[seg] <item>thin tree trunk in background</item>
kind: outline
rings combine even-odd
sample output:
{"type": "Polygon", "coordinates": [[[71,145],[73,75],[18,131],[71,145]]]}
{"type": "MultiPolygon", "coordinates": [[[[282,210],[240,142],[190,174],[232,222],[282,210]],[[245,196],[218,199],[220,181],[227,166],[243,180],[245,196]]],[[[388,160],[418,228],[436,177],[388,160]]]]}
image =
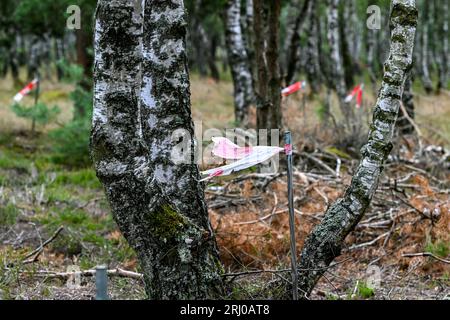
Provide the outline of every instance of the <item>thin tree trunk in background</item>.
{"type": "Polygon", "coordinates": [[[220,81],[220,72],[216,62],[217,62],[217,52],[218,44],[219,40],[216,35],[213,35],[210,40],[209,43],[210,48],[209,53],[209,57],[208,61],[209,67],[211,73],[211,77],[216,81],[220,81]]]}
{"type": "Polygon", "coordinates": [[[433,90],[433,85],[431,79],[429,67],[429,4],[425,3],[423,7],[423,16],[421,20],[422,31],[421,36],[421,60],[422,68],[421,66],[422,76],[422,81],[424,88],[429,95],[433,90]]]}
{"type": "Polygon", "coordinates": [[[51,37],[47,34],[46,34],[43,39],[43,40],[40,44],[41,52],[40,56],[42,57],[42,62],[45,73],[45,79],[49,80],[52,78],[51,61],[51,46],[52,48],[51,41],[51,37]]]}
{"type": "Polygon", "coordinates": [[[353,87],[355,83],[354,78],[355,74],[360,71],[357,68],[355,57],[352,54],[352,45],[355,40],[356,36],[355,28],[357,28],[357,25],[354,25],[351,19],[354,14],[354,4],[353,0],[343,0],[343,8],[342,12],[339,17],[339,26],[342,56],[344,73],[345,77],[346,87],[349,88],[353,87]]]}
{"type": "Polygon", "coordinates": [[[30,57],[28,63],[28,80],[30,80],[34,78],[38,69],[40,65],[39,48],[39,41],[38,37],[34,36],[31,41],[30,52],[30,57]]]}
{"type": "Polygon", "coordinates": [[[442,46],[440,52],[437,52],[439,77],[438,82],[437,91],[439,94],[442,89],[447,89],[448,83],[449,61],[449,43],[448,36],[449,38],[448,29],[449,29],[448,24],[449,19],[448,10],[449,5],[448,1],[444,1],[441,5],[441,1],[437,1],[435,0],[434,4],[435,12],[435,19],[434,21],[438,23],[438,30],[432,34],[436,36],[434,46],[437,47],[442,38],[442,46]]]}
{"type": "MultiPolygon", "coordinates": [[[[408,75],[405,82],[403,95],[402,97],[402,101],[408,114],[409,118],[414,119],[415,117],[414,96],[412,90],[412,84],[411,75],[408,75]]],[[[397,127],[399,131],[402,135],[410,134],[414,132],[414,127],[408,119],[403,113],[399,113],[399,118],[397,122],[397,127]]]]}
{"type": "Polygon", "coordinates": [[[311,10],[311,6],[314,1],[310,0],[304,0],[301,9],[299,0],[294,0],[291,6],[291,13],[288,17],[286,36],[284,44],[284,51],[285,57],[283,60],[283,73],[287,84],[293,82],[297,72],[298,72],[299,50],[300,42],[300,31],[308,14],[311,10]]]}
{"type": "Polygon", "coordinates": [[[13,80],[15,86],[19,83],[19,67],[18,50],[16,41],[14,41],[12,47],[10,48],[9,55],[9,63],[13,80]]]}
{"type": "Polygon", "coordinates": [[[281,83],[278,52],[279,48],[279,20],[281,8],[281,1],[271,1],[267,3],[262,0],[254,0],[254,22],[256,59],[258,70],[258,76],[256,97],[257,103],[257,128],[270,130],[273,129],[281,129],[281,83]]]}
{"type": "Polygon", "coordinates": [[[321,80],[321,76],[319,52],[319,47],[320,33],[318,15],[318,7],[316,1],[312,1],[311,10],[309,17],[308,32],[308,39],[306,53],[307,57],[306,70],[307,80],[311,87],[312,93],[315,94],[319,93],[321,80]]]}
{"type": "Polygon", "coordinates": [[[199,32],[195,35],[199,37],[199,46],[200,50],[197,48],[196,50],[203,51],[202,55],[206,60],[199,61],[199,63],[204,64],[209,67],[210,75],[214,80],[219,81],[220,79],[220,75],[216,65],[215,58],[215,51],[213,47],[212,39],[209,39],[206,31],[200,21],[197,26],[197,31],[199,32]]]}
{"type": "Polygon", "coordinates": [[[184,151],[190,151],[184,160],[194,160],[194,133],[190,109],[190,87],[187,69],[185,41],[185,10],[182,1],[147,1],[143,9],[140,1],[112,0],[99,0],[96,13],[95,42],[94,103],[93,126],[91,141],[91,152],[97,174],[104,187],[116,222],[130,244],[137,254],[144,276],[146,291],[150,299],[203,299],[217,297],[221,292],[220,264],[208,217],[202,186],[199,182],[198,166],[194,164],[175,163],[172,152],[179,141],[171,136],[177,128],[191,136],[183,140],[184,151]]]}
{"type": "Polygon", "coordinates": [[[329,46],[325,46],[324,43],[328,41],[322,41],[328,38],[328,24],[327,20],[328,20],[326,15],[321,15],[318,20],[319,24],[319,33],[320,39],[318,43],[319,53],[319,59],[323,76],[324,76],[324,81],[328,89],[329,87],[334,89],[334,85],[332,76],[330,56],[329,50],[329,46]]]}
{"type": "Polygon", "coordinates": [[[57,74],[57,78],[59,82],[63,77],[64,75],[63,70],[60,64],[63,61],[64,57],[63,42],[61,38],[55,38],[54,40],[55,52],[56,68],[57,74]]]}
{"type": "Polygon", "coordinates": [[[194,0],[194,6],[193,11],[191,14],[191,28],[190,37],[192,44],[194,63],[197,68],[199,73],[201,77],[208,77],[208,65],[206,62],[208,61],[209,49],[208,51],[209,46],[205,35],[205,31],[201,23],[201,19],[202,17],[201,13],[203,0],[194,0]]]}
{"type": "Polygon", "coordinates": [[[248,55],[249,63],[250,70],[252,75],[253,91],[253,99],[254,97],[254,88],[257,78],[256,69],[257,71],[257,66],[255,56],[255,50],[254,46],[255,42],[253,24],[254,26],[254,17],[253,0],[244,0],[245,6],[245,10],[241,10],[243,17],[241,21],[241,25],[243,30],[245,47],[248,55]]]}
{"type": "Polygon", "coordinates": [[[249,62],[248,54],[245,45],[242,27],[241,26],[241,0],[228,0],[225,16],[227,53],[233,79],[234,89],[234,98],[235,120],[240,123],[246,123],[248,115],[248,108],[253,101],[253,80],[249,62]]]}
{"type": "Polygon", "coordinates": [[[375,97],[377,94],[377,78],[375,72],[374,66],[375,46],[375,30],[369,29],[367,29],[366,39],[367,49],[367,68],[372,88],[372,91],[375,97]]]}
{"type": "Polygon", "coordinates": [[[442,29],[443,37],[442,35],[443,41],[442,62],[444,67],[443,72],[441,76],[442,76],[441,82],[444,88],[447,88],[448,84],[449,70],[450,70],[449,61],[449,18],[450,20],[449,13],[449,3],[446,1],[444,1],[443,8],[443,25],[442,29]]]}
{"type": "Polygon", "coordinates": [[[322,275],[326,272],[327,268],[334,259],[339,256],[346,237],[356,226],[362,218],[372,199],[377,189],[385,162],[392,148],[391,142],[402,96],[407,72],[411,69],[415,34],[418,13],[415,4],[415,0],[393,0],[391,16],[391,38],[390,55],[385,64],[385,71],[382,85],[375,108],[367,144],[362,149],[362,159],[349,187],[345,193],[344,197],[340,199],[328,209],[323,220],[308,237],[302,251],[299,267],[299,288],[305,297],[309,295],[322,275]]]}
{"type": "Polygon", "coordinates": [[[77,64],[83,67],[84,73],[86,76],[90,78],[92,74],[92,60],[89,56],[87,49],[89,46],[89,36],[83,28],[75,30],[76,40],[76,54],[77,64]]]}
{"type": "Polygon", "coordinates": [[[342,114],[343,114],[346,127],[349,128],[353,120],[353,112],[348,103],[344,102],[347,95],[347,90],[343,62],[342,56],[341,58],[339,23],[339,16],[338,12],[339,0],[329,0],[328,13],[328,41],[331,49],[331,58],[332,64],[329,76],[331,77],[330,81],[337,93],[339,100],[339,106],[342,114]]]}

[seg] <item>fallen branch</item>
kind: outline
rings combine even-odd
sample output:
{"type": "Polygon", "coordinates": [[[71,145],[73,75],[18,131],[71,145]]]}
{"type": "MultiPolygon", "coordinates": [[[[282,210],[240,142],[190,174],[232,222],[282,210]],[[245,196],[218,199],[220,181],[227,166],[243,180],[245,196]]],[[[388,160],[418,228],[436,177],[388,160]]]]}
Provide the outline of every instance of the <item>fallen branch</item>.
{"type": "Polygon", "coordinates": [[[450,260],[447,260],[439,257],[429,252],[424,252],[420,253],[416,253],[406,254],[402,254],[402,257],[430,257],[435,259],[441,262],[448,264],[450,264],[450,260]]]}
{"type": "Polygon", "coordinates": [[[301,156],[304,156],[310,160],[314,162],[327,171],[333,176],[336,177],[338,176],[335,170],[334,170],[322,161],[319,159],[309,154],[305,153],[300,153],[301,156]]]}
{"type": "MultiPolygon", "coordinates": [[[[58,272],[42,270],[36,271],[26,272],[22,272],[25,273],[34,275],[43,276],[49,278],[60,278],[65,279],[74,276],[92,277],[96,275],[96,270],[90,270],[79,271],[67,272],[58,272]]],[[[131,278],[139,280],[143,279],[143,274],[125,270],[119,268],[115,268],[117,269],[107,270],[108,276],[115,277],[131,278]]]]}
{"type": "Polygon", "coordinates": [[[374,244],[385,237],[391,234],[389,233],[391,232],[387,232],[381,235],[369,242],[363,243],[356,245],[351,246],[348,250],[352,250],[359,249],[363,247],[370,246],[374,244]]]}
{"type": "Polygon", "coordinates": [[[419,154],[422,154],[423,149],[423,145],[422,140],[421,140],[423,136],[420,129],[413,119],[410,117],[403,103],[403,102],[400,101],[400,108],[403,114],[403,115],[407,120],[414,128],[417,134],[419,147],[419,154]]]}
{"type": "Polygon", "coordinates": [[[43,251],[45,247],[57,238],[60,233],[64,230],[64,227],[60,226],[57,230],[49,239],[44,242],[37,248],[29,254],[25,256],[22,262],[22,264],[30,264],[36,262],[38,258],[43,251]]]}

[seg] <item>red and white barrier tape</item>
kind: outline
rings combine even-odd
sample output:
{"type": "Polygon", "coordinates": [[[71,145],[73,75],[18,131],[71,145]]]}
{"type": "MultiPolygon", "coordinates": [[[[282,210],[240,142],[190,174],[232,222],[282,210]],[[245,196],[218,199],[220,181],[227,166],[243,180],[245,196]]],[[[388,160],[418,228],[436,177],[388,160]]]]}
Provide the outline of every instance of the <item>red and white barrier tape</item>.
{"type": "Polygon", "coordinates": [[[212,154],[223,159],[238,160],[227,165],[201,172],[202,175],[207,177],[200,181],[206,181],[218,176],[224,176],[231,175],[232,173],[244,170],[264,162],[270,159],[283,151],[292,153],[292,146],[288,144],[284,150],[284,148],[268,146],[240,147],[225,138],[212,137],[214,144],[212,154]]]}
{"type": "Polygon", "coordinates": [[[306,85],[306,82],[304,81],[300,82],[298,82],[282,90],[282,95],[285,97],[291,95],[300,90],[301,90],[305,89],[306,85]]]}
{"type": "Polygon", "coordinates": [[[37,87],[39,80],[37,79],[35,79],[31,82],[15,95],[13,99],[14,99],[15,102],[19,102],[28,94],[37,87]]]}
{"type": "Polygon", "coordinates": [[[356,95],[356,108],[361,108],[363,99],[363,94],[364,84],[360,84],[355,87],[350,94],[346,97],[345,101],[346,103],[350,103],[355,97],[356,95]]]}

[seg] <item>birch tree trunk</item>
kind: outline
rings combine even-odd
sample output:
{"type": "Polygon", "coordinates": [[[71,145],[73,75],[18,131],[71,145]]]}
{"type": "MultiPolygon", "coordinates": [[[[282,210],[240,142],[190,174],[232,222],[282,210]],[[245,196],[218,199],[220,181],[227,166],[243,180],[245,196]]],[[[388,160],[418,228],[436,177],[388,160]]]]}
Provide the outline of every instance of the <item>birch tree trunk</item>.
{"type": "Polygon", "coordinates": [[[55,38],[54,41],[55,60],[56,64],[57,80],[61,81],[64,75],[64,73],[60,63],[64,58],[63,43],[62,38],[55,38]]]}
{"type": "MultiPolygon", "coordinates": [[[[414,96],[412,90],[412,81],[411,74],[409,74],[405,82],[403,95],[402,97],[402,101],[405,107],[405,109],[411,119],[414,119],[415,117],[414,96]]],[[[414,132],[414,127],[404,114],[400,112],[397,125],[399,132],[404,135],[406,134],[410,134],[414,132]]]]}
{"type": "Polygon", "coordinates": [[[249,63],[249,59],[244,40],[243,30],[241,26],[241,0],[229,0],[227,4],[225,16],[226,34],[226,39],[228,58],[232,74],[234,89],[234,97],[235,119],[238,123],[246,123],[248,115],[248,108],[253,101],[253,79],[249,63]]]}
{"type": "Polygon", "coordinates": [[[31,43],[30,52],[30,56],[27,67],[28,77],[29,80],[33,79],[38,71],[40,65],[39,48],[39,39],[35,36],[33,36],[31,43]]]}
{"type": "Polygon", "coordinates": [[[441,19],[435,19],[438,23],[438,31],[434,33],[437,39],[436,38],[435,46],[438,44],[440,39],[442,39],[442,47],[439,53],[437,53],[439,62],[438,65],[439,77],[437,90],[439,93],[441,89],[446,89],[448,84],[449,60],[449,37],[448,30],[449,32],[448,21],[449,21],[448,8],[449,6],[448,1],[444,1],[440,6],[435,0],[434,6],[436,13],[436,17],[441,17],[441,19]]]}
{"type": "Polygon", "coordinates": [[[311,5],[309,18],[308,33],[308,39],[306,53],[307,57],[306,70],[307,79],[313,93],[314,94],[318,93],[320,89],[321,78],[321,72],[319,56],[319,46],[320,34],[318,14],[318,9],[317,2],[313,1],[311,5]]]}
{"type": "Polygon", "coordinates": [[[254,34],[254,19],[253,0],[244,0],[245,7],[244,10],[241,10],[243,20],[241,25],[243,29],[244,37],[244,42],[246,49],[249,61],[250,70],[252,75],[253,91],[252,95],[254,100],[255,96],[255,92],[254,94],[255,85],[257,77],[256,72],[257,68],[255,56],[255,50],[254,45],[255,41],[254,34]]]}
{"type": "Polygon", "coordinates": [[[287,32],[284,44],[284,49],[285,57],[283,60],[284,68],[283,72],[287,85],[294,81],[298,69],[300,38],[300,31],[308,14],[312,9],[311,7],[315,1],[309,0],[304,0],[302,6],[300,7],[300,0],[294,0],[290,8],[291,13],[288,17],[287,26],[286,25],[287,32]]]}
{"type": "Polygon", "coordinates": [[[351,48],[352,44],[355,39],[356,34],[353,30],[358,27],[355,25],[353,25],[353,21],[350,20],[353,14],[354,8],[352,0],[342,0],[343,6],[343,10],[341,10],[341,14],[339,16],[339,26],[341,46],[342,58],[343,62],[344,76],[347,88],[352,88],[355,84],[354,80],[354,76],[357,71],[355,61],[353,55],[352,57],[351,48]]]}
{"type": "Polygon", "coordinates": [[[279,48],[279,19],[281,8],[281,1],[269,1],[268,3],[263,0],[253,0],[254,8],[255,53],[258,71],[257,90],[256,94],[257,110],[257,129],[281,129],[281,83],[278,52],[279,48]]]}
{"type": "Polygon", "coordinates": [[[76,49],[77,57],[76,55],[77,64],[83,67],[84,73],[88,77],[90,77],[92,73],[92,57],[89,56],[87,49],[89,46],[89,35],[86,30],[82,28],[75,31],[76,39],[76,49]]]}
{"type": "Polygon", "coordinates": [[[372,29],[367,29],[366,39],[367,49],[367,67],[371,84],[373,93],[376,97],[377,91],[377,80],[374,66],[375,46],[375,31],[372,29]]]}
{"type": "Polygon", "coordinates": [[[363,217],[377,189],[380,177],[386,160],[392,148],[391,142],[407,75],[412,66],[412,58],[418,13],[414,0],[393,0],[391,16],[391,38],[390,55],[385,64],[385,71],[381,88],[375,108],[367,144],[361,150],[362,159],[349,187],[346,191],[344,196],[331,206],[327,211],[323,220],[308,237],[302,252],[299,267],[299,286],[304,296],[308,296],[329,265],[340,253],[346,237],[355,227],[363,217]]]}
{"type": "Polygon", "coordinates": [[[91,153],[97,174],[104,187],[114,218],[127,240],[136,252],[143,271],[147,294],[150,299],[198,299],[213,298],[221,292],[220,264],[208,217],[202,186],[199,182],[198,166],[194,164],[194,133],[190,109],[190,87],[187,69],[185,41],[186,29],[185,12],[182,0],[172,1],[155,1],[99,0],[96,13],[95,42],[94,105],[91,153]],[[187,155],[184,162],[175,161],[172,153],[180,142],[180,135],[172,135],[176,129],[183,129],[183,148],[187,155]]]}
{"type": "Polygon", "coordinates": [[[428,94],[433,91],[433,87],[430,74],[429,65],[429,13],[428,4],[424,2],[424,13],[422,19],[421,47],[422,81],[425,90],[428,94]]]}
{"type": "Polygon", "coordinates": [[[328,41],[330,46],[332,66],[330,72],[331,79],[329,79],[337,93],[339,98],[339,106],[342,114],[343,114],[347,129],[350,125],[353,119],[353,113],[348,103],[344,102],[347,95],[347,88],[345,80],[345,76],[343,62],[340,45],[341,42],[339,28],[339,14],[338,12],[339,0],[329,0],[328,13],[328,41]]]}

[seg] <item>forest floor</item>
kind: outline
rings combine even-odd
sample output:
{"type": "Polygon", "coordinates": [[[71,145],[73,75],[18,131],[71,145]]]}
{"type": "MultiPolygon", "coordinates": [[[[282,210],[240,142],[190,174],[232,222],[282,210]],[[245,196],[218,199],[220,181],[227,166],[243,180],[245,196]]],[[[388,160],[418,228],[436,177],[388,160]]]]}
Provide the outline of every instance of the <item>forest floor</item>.
{"type": "MultiPolygon", "coordinates": [[[[93,299],[95,295],[95,281],[87,275],[76,287],[64,272],[75,266],[81,270],[89,270],[100,264],[139,273],[135,255],[122,236],[112,218],[100,184],[91,168],[75,168],[53,163],[48,131],[58,125],[41,128],[39,134],[32,136],[29,131],[30,124],[17,118],[10,110],[10,100],[16,92],[8,80],[0,80],[0,299],[93,299]]],[[[425,96],[419,89],[416,96],[417,122],[422,131],[423,152],[417,156],[418,139],[413,136],[398,139],[377,193],[365,217],[348,238],[341,255],[319,283],[311,298],[318,299],[450,299],[450,232],[449,195],[450,175],[448,157],[438,146],[450,147],[450,98],[448,90],[437,96],[425,96]],[[429,256],[407,256],[423,253],[429,256]]],[[[278,298],[280,293],[271,284],[289,279],[289,232],[285,177],[282,172],[269,176],[250,170],[240,175],[216,180],[205,188],[211,216],[226,274],[225,279],[229,285],[226,299],[278,298]]],[[[298,248],[299,252],[308,233],[320,222],[327,207],[343,193],[357,165],[357,148],[348,148],[349,140],[337,139],[334,130],[320,125],[322,99],[298,96],[284,101],[285,123],[292,129],[295,142],[295,198],[298,248]]],[[[217,83],[194,76],[192,80],[193,115],[197,123],[202,120],[203,129],[233,127],[232,85],[228,82],[217,83]]],[[[43,81],[43,102],[58,105],[62,111],[57,123],[64,123],[71,118],[73,111],[68,98],[73,86],[43,81]]],[[[108,292],[112,299],[144,299],[145,295],[142,280],[127,276],[112,276],[108,292]]],[[[359,137],[363,143],[374,98],[369,94],[357,118],[364,124],[359,137]]]]}

